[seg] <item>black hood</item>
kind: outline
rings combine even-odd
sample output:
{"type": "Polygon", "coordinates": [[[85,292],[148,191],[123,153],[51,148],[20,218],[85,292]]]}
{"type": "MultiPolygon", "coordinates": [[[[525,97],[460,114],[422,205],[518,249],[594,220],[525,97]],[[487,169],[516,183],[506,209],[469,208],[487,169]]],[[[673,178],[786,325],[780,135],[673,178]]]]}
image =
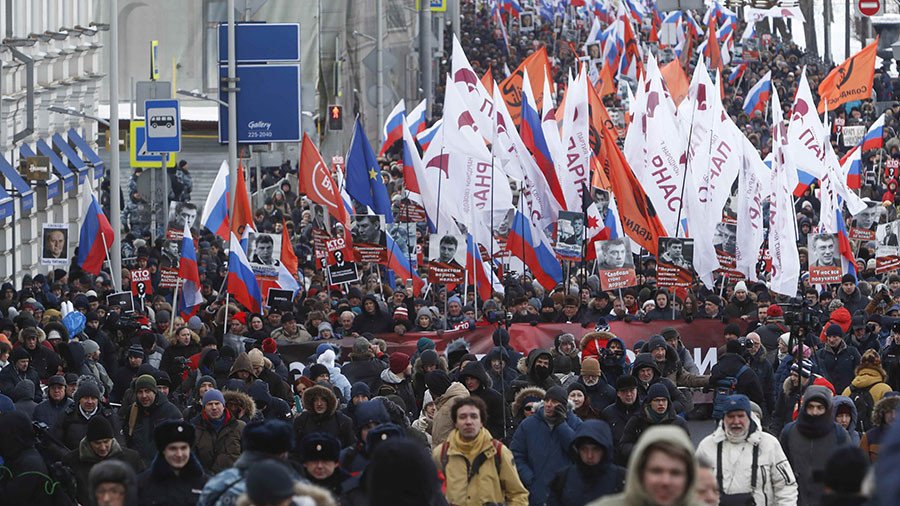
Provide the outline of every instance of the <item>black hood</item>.
{"type": "Polygon", "coordinates": [[[587,440],[594,443],[603,448],[604,453],[603,458],[598,466],[599,468],[604,469],[611,464],[613,455],[613,446],[611,430],[607,422],[599,420],[586,420],[582,424],[576,431],[570,447],[574,461],[582,466],[578,453],[577,446],[580,442],[587,440]]]}
{"type": "Polygon", "coordinates": [[[31,421],[27,414],[18,411],[14,411],[0,416],[0,434],[5,434],[0,440],[0,455],[8,462],[13,460],[19,456],[22,452],[34,446],[35,440],[31,421]]]}
{"type": "Polygon", "coordinates": [[[492,387],[492,382],[481,363],[477,361],[469,361],[462,369],[459,374],[459,380],[463,383],[466,376],[472,376],[479,380],[481,384],[479,390],[492,387]]]}

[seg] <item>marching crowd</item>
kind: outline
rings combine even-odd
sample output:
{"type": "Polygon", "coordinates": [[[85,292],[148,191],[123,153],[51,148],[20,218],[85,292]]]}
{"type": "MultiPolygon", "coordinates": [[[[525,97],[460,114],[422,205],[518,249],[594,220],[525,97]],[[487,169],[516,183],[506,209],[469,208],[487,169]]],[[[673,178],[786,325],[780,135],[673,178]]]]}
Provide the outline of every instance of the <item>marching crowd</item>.
{"type": "MultiPolygon", "coordinates": [[[[900,399],[900,275],[875,274],[874,243],[858,242],[858,276],[845,275],[837,285],[821,287],[802,277],[801,299],[786,302],[761,283],[719,281],[715,292],[701,287],[675,293],[656,287],[656,258],[637,258],[637,286],[619,291],[602,291],[597,275],[584,268],[553,290],[545,290],[527,274],[505,277],[503,293],[475,305],[474,290],[433,288],[425,295],[390,286],[374,273],[344,288],[330,287],[315,263],[313,238],[316,222],[307,200],[297,194],[289,165],[265,169],[261,187],[278,187],[254,215],[256,231],[278,233],[292,243],[305,276],[291,308],[253,313],[226,299],[223,284],[227,274],[225,245],[208,231],[199,231],[198,265],[205,304],[186,320],[173,309],[170,291],[159,286],[166,259],[162,240],[152,234],[149,205],[131,188],[122,255],[152,274],[145,306],[131,315],[105,301],[116,285],[108,274],[90,276],[74,265],[0,286],[0,494],[3,503],[41,505],[492,505],[887,504],[900,494],[900,427],[893,424],[900,399]],[[723,322],[715,366],[702,372],[675,324],[705,321],[723,322]],[[582,332],[558,334],[549,348],[526,349],[510,338],[510,325],[538,325],[567,322],[582,332]],[[492,348],[481,357],[471,352],[465,329],[491,328],[492,348]],[[694,445],[686,419],[714,418],[715,429],[694,445]],[[398,350],[396,335],[423,333],[411,354],[398,350]],[[642,331],[641,322],[671,321],[659,334],[642,331]],[[629,335],[616,336],[611,322],[630,322],[629,335]],[[444,329],[463,329],[460,339],[446,339],[444,329]]],[[[536,47],[548,47],[559,85],[578,58],[548,23],[524,34],[512,25],[508,45],[486,10],[463,1],[462,45],[479,49],[471,64],[478,73],[513,68],[536,47]]],[[[741,81],[726,85],[724,105],[765,157],[772,142],[765,115],[745,116],[742,95],[767,70],[780,97],[793,96],[803,63],[813,90],[829,68],[791,43],[774,39],[747,68],[741,81]]],[[[884,148],[864,153],[863,191],[880,222],[896,219],[897,181],[880,175],[890,160],[900,160],[899,101],[886,108],[884,148]]],[[[802,247],[818,220],[814,186],[796,201],[802,247]]],[[[879,114],[868,100],[839,110],[839,126],[870,125],[879,114]]],[[[190,212],[191,177],[185,162],[173,172],[172,198],[190,212]]],[[[382,175],[397,203],[402,194],[402,170],[389,150],[382,175]]],[[[900,95],[885,67],[876,74],[876,94],[882,103],[900,95]]],[[[832,139],[839,154],[847,150],[837,127],[832,139]]],[[[621,109],[620,96],[608,96],[607,106],[621,109]]],[[[121,285],[128,289],[132,278],[125,268],[121,285]]]]}

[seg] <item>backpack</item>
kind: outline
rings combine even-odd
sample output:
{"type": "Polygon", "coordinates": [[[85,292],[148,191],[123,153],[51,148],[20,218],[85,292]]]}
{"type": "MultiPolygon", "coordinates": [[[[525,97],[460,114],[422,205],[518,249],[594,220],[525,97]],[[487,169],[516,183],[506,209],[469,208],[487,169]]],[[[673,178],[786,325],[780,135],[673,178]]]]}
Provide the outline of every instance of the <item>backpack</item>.
{"type": "Polygon", "coordinates": [[[738,378],[750,368],[743,364],[735,376],[727,376],[720,379],[716,382],[714,393],[713,411],[712,415],[715,420],[720,420],[724,417],[725,401],[726,397],[737,393],[738,378]]]}
{"type": "Polygon", "coordinates": [[[849,387],[850,393],[849,398],[853,401],[857,411],[857,429],[861,434],[871,428],[871,416],[875,403],[869,388],[858,388],[852,385],[849,387]]]}
{"type": "MultiPolygon", "coordinates": [[[[446,440],[441,446],[439,475],[443,485],[442,492],[446,492],[446,477],[445,473],[446,467],[449,461],[448,451],[450,442],[446,440]]],[[[486,459],[485,455],[482,451],[475,459],[468,471],[467,482],[470,482],[477,474],[481,466],[486,459]]],[[[501,474],[501,452],[503,445],[498,439],[492,439],[492,444],[495,450],[494,462],[498,476],[501,474]]]]}

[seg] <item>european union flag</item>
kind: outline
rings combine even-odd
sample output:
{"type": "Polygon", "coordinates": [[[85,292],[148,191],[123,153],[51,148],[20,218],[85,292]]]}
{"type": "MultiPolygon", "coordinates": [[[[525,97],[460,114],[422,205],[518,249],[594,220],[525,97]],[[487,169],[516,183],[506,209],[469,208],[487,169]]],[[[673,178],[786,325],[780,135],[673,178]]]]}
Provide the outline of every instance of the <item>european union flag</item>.
{"type": "Polygon", "coordinates": [[[373,210],[375,214],[385,215],[385,223],[393,223],[393,218],[389,194],[381,178],[381,169],[379,165],[359,119],[357,117],[355,124],[353,137],[346,161],[346,191],[355,200],[373,210]]]}

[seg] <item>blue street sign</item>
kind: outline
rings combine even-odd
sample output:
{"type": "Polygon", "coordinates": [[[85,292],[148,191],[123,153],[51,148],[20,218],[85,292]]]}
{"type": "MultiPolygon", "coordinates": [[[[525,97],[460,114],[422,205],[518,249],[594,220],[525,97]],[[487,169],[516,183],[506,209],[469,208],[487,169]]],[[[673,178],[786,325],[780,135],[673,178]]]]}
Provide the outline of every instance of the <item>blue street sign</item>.
{"type": "MultiPolygon", "coordinates": [[[[241,143],[297,142],[301,139],[300,64],[238,65],[236,75],[239,79],[239,90],[236,94],[237,112],[237,140],[241,143]]],[[[228,143],[228,107],[219,105],[219,143],[228,143]]],[[[227,67],[219,66],[220,78],[227,77],[227,67]]],[[[220,91],[219,99],[227,103],[228,95],[226,91],[220,91]]]]}
{"type": "Polygon", "coordinates": [[[174,99],[167,99],[163,100],[147,100],[145,106],[146,150],[151,153],[180,152],[181,148],[181,130],[179,101],[174,99]]]}
{"type": "MultiPolygon", "coordinates": [[[[284,62],[291,61],[295,62],[300,60],[300,25],[296,23],[240,23],[235,25],[235,43],[236,63],[262,63],[276,61],[284,62]]],[[[219,24],[218,36],[219,60],[223,64],[227,62],[227,24],[219,24]]]]}

